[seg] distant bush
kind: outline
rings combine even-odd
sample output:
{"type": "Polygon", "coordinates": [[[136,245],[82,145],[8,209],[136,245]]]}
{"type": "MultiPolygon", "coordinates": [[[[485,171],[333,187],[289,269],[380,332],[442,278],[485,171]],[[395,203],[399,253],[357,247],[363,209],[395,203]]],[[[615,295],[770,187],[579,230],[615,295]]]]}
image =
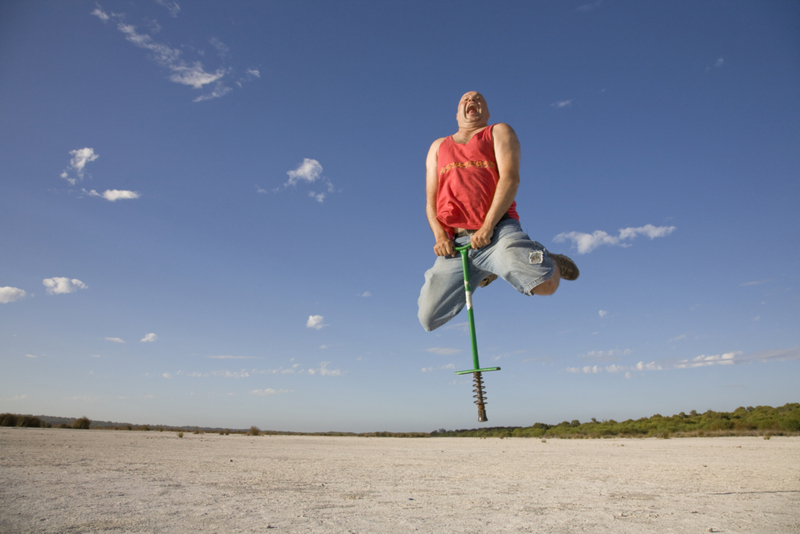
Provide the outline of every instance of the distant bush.
{"type": "Polygon", "coordinates": [[[667,439],[671,437],[757,435],[797,435],[800,431],[800,403],[791,403],[775,408],[767,406],[749,407],[741,407],[730,413],[710,411],[700,414],[693,410],[688,415],[683,412],[670,417],[656,414],[649,418],[619,422],[612,420],[602,421],[592,418],[590,422],[581,424],[578,420],[564,421],[557,425],[537,423],[529,427],[502,427],[456,430],[452,431],[440,429],[431,433],[430,437],[531,437],[540,438],[553,437],[578,439],[589,438],[628,437],[655,437],[667,439]]]}
{"type": "Polygon", "coordinates": [[[7,413],[0,414],[0,426],[13,427],[42,427],[45,425],[39,417],[23,415],[19,415],[7,413]]]}
{"type": "Polygon", "coordinates": [[[91,425],[91,420],[84,416],[80,418],[75,420],[72,424],[72,429],[89,429],[91,425]]]}
{"type": "Polygon", "coordinates": [[[247,433],[247,434],[252,436],[256,436],[260,435],[260,429],[256,426],[251,426],[251,427],[247,433]]]}

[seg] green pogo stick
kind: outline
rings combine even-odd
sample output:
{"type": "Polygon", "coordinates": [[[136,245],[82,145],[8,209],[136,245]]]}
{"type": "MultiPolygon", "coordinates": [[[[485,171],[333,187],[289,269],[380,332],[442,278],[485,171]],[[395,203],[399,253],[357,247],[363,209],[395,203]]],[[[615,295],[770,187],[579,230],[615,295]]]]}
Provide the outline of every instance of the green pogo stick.
{"type": "Polygon", "coordinates": [[[478,407],[478,418],[479,422],[485,422],[489,420],[486,415],[485,406],[486,401],[485,394],[485,388],[483,384],[482,372],[495,371],[499,371],[501,367],[480,368],[476,336],[476,332],[475,325],[472,302],[472,291],[470,286],[468,249],[472,248],[470,244],[454,248],[459,252],[461,256],[465,290],[466,296],[466,304],[469,321],[470,332],[473,360],[473,369],[458,371],[454,374],[460,375],[472,373],[474,378],[475,403],[478,407]]]}

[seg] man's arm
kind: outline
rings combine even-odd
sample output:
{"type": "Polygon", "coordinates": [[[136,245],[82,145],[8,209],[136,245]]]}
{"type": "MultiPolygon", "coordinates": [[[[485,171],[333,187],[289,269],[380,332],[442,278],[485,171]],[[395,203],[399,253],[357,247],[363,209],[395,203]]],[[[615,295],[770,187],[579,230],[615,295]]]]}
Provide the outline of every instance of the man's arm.
{"type": "Polygon", "coordinates": [[[519,141],[514,131],[508,124],[498,123],[493,128],[492,132],[499,177],[495,193],[482,227],[471,236],[471,244],[473,249],[479,249],[490,244],[496,224],[508,210],[513,202],[520,182],[519,173],[521,151],[519,141]]]}
{"type": "Polygon", "coordinates": [[[434,252],[439,256],[453,256],[455,252],[453,243],[440,223],[437,218],[437,209],[436,202],[438,190],[438,149],[445,138],[441,138],[434,141],[429,150],[426,160],[426,213],[428,221],[435,238],[434,252]]]}

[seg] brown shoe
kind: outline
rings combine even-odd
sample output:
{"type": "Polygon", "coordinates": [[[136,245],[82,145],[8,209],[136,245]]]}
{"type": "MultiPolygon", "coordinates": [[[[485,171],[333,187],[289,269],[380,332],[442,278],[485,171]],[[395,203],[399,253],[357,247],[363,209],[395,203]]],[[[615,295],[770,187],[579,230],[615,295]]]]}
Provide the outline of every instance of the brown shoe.
{"type": "Polygon", "coordinates": [[[555,261],[559,268],[561,278],[570,281],[576,280],[580,274],[579,270],[574,261],[567,256],[548,252],[548,255],[555,261]]]}
{"type": "Polygon", "coordinates": [[[481,281],[478,284],[479,287],[485,287],[498,278],[498,275],[494,274],[491,274],[485,278],[481,281]]]}

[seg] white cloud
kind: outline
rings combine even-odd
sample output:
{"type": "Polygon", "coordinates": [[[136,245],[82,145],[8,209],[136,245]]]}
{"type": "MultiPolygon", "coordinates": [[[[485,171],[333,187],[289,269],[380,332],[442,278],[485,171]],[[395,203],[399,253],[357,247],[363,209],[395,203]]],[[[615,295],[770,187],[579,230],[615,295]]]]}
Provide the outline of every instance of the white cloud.
{"type": "Polygon", "coordinates": [[[717,68],[719,68],[724,64],[724,60],[723,58],[719,58],[716,62],[714,66],[717,68]]]}
{"type": "MultiPolygon", "coordinates": [[[[170,47],[164,44],[154,41],[150,35],[138,33],[135,26],[120,21],[117,26],[118,30],[123,33],[128,41],[150,52],[154,61],[163,67],[167,68],[172,73],[169,77],[170,81],[198,89],[222,79],[228,71],[224,68],[220,68],[213,72],[207,72],[201,61],[188,62],[181,59],[182,51],[170,47]]],[[[196,102],[220,97],[228,93],[231,89],[219,82],[211,93],[197,98],[196,102]]]]}
{"type": "Polygon", "coordinates": [[[217,38],[213,37],[208,41],[217,51],[220,56],[224,56],[230,51],[229,47],[217,38]]]}
{"type": "Polygon", "coordinates": [[[369,291],[365,291],[364,293],[358,295],[358,296],[366,298],[371,297],[372,295],[369,291]]]}
{"type": "Polygon", "coordinates": [[[600,372],[599,366],[594,366],[574,367],[566,368],[567,372],[577,374],[581,373],[588,374],[596,374],[600,372]]]}
{"type": "Polygon", "coordinates": [[[426,349],[426,351],[436,354],[441,355],[450,355],[460,353],[461,349],[452,348],[436,347],[426,349]]]}
{"type": "Polygon", "coordinates": [[[665,226],[657,227],[647,223],[647,225],[635,228],[632,227],[620,229],[618,236],[613,236],[601,230],[597,230],[591,234],[576,232],[561,233],[553,238],[553,242],[560,242],[571,241],[576,245],[579,254],[585,254],[590,252],[601,245],[612,245],[625,247],[632,246],[625,241],[629,241],[640,235],[648,237],[652,240],[658,237],[662,237],[668,235],[677,228],[673,226],[665,226]]]}
{"type": "Polygon", "coordinates": [[[124,344],[126,342],[122,339],[117,337],[106,337],[105,340],[116,343],[124,344]]]}
{"type": "Polygon", "coordinates": [[[250,372],[244,369],[240,371],[231,371],[227,370],[221,371],[213,371],[210,375],[217,376],[227,378],[247,378],[251,376],[250,372]]]}
{"type": "Polygon", "coordinates": [[[166,372],[162,374],[162,377],[168,379],[172,378],[172,375],[170,373],[166,372]]]}
{"type": "Polygon", "coordinates": [[[52,295],[59,294],[73,293],[79,289],[86,289],[89,287],[78,279],[69,279],[65,277],[54,277],[54,278],[43,279],[43,284],[47,289],[47,293],[52,295]]]}
{"type": "Polygon", "coordinates": [[[634,352],[630,349],[619,350],[617,349],[611,349],[613,350],[603,351],[602,350],[596,351],[589,351],[585,358],[588,359],[598,361],[611,361],[619,359],[619,356],[628,355],[634,352]]]}
{"type": "Polygon", "coordinates": [[[720,355],[713,355],[709,356],[703,355],[698,356],[690,360],[686,359],[680,361],[673,367],[677,369],[682,369],[700,367],[704,367],[714,365],[731,365],[735,363],[734,361],[737,356],[743,354],[740,352],[730,352],[720,355]]]}
{"type": "Polygon", "coordinates": [[[98,7],[91,14],[96,16],[102,20],[103,22],[107,22],[110,18],[103,10],[98,7]]]}
{"type": "Polygon", "coordinates": [[[306,183],[311,184],[318,181],[325,185],[328,193],[322,192],[311,191],[307,194],[322,204],[327,194],[333,192],[335,189],[332,183],[322,175],[323,169],[318,161],[310,158],[304,158],[304,161],[294,170],[287,172],[289,179],[280,187],[275,189],[276,192],[285,189],[290,186],[296,187],[298,183],[306,183]]]}
{"type": "Polygon", "coordinates": [[[307,370],[308,374],[312,375],[319,374],[322,376],[340,376],[344,373],[338,369],[328,369],[327,366],[330,362],[326,362],[322,361],[324,362],[320,362],[320,367],[315,369],[313,368],[307,370]]]}
{"type": "Polygon", "coordinates": [[[551,108],[552,107],[559,109],[563,108],[570,107],[573,101],[574,100],[565,100],[561,101],[558,101],[551,104],[551,108]]]}
{"type": "Polygon", "coordinates": [[[199,96],[192,101],[194,102],[199,102],[213,99],[222,97],[232,91],[232,88],[226,86],[221,82],[217,81],[215,85],[215,89],[211,92],[207,94],[199,96]]]}
{"type": "Polygon", "coordinates": [[[30,358],[36,358],[39,356],[31,354],[26,354],[25,357],[30,358]]]}
{"type": "Polygon", "coordinates": [[[290,393],[294,390],[276,389],[268,388],[266,389],[259,389],[251,391],[250,392],[251,395],[266,396],[279,394],[290,393]]]}
{"type": "Polygon", "coordinates": [[[123,190],[107,190],[101,194],[94,190],[88,190],[83,189],[83,193],[93,196],[100,197],[112,202],[123,199],[137,199],[141,196],[138,192],[123,190]]]}
{"type": "Polygon", "coordinates": [[[158,336],[154,333],[149,333],[143,337],[140,341],[141,342],[152,342],[156,341],[158,336]]]}
{"type": "Polygon", "coordinates": [[[308,318],[306,326],[308,328],[320,329],[329,325],[323,323],[324,317],[320,315],[313,315],[308,318]]]}
{"type": "MultiPolygon", "coordinates": [[[[601,369],[597,366],[571,367],[564,369],[570,373],[589,373],[594,374],[604,371],[610,373],[625,373],[625,378],[631,378],[633,372],[661,371],[691,369],[703,368],[713,366],[723,366],[762,363],[791,361],[800,359],[800,348],[782,349],[756,352],[746,355],[739,351],[734,351],[713,355],[704,354],[691,358],[670,358],[647,363],[641,361],[634,365],[628,366],[613,364],[601,369]]],[[[627,349],[623,353],[628,354],[631,350],[627,349]]]]}
{"type": "Polygon", "coordinates": [[[598,313],[601,318],[605,317],[608,313],[607,311],[603,310],[599,310],[599,312],[598,313]]]}
{"type": "Polygon", "coordinates": [[[66,180],[72,185],[83,179],[85,167],[87,163],[92,162],[98,159],[99,155],[94,153],[93,148],[87,147],[70,151],[71,158],[68,167],[59,175],[66,180]]]}
{"type": "Polygon", "coordinates": [[[323,169],[317,160],[306,158],[304,160],[294,171],[288,171],[289,179],[285,185],[296,185],[300,181],[305,181],[311,183],[315,181],[321,176],[323,169]]]}
{"type": "Polygon", "coordinates": [[[166,8],[170,13],[174,17],[178,17],[177,16],[181,9],[177,2],[173,1],[163,0],[155,0],[158,4],[166,8]]]}
{"type": "Polygon", "coordinates": [[[437,366],[422,368],[422,372],[432,372],[438,370],[450,370],[455,369],[455,364],[451,363],[446,365],[441,366],[437,366]]]}
{"type": "Polygon", "coordinates": [[[772,281],[772,279],[762,279],[764,280],[760,280],[748,282],[746,282],[738,285],[741,287],[758,285],[762,285],[772,281]]]}
{"type": "Polygon", "coordinates": [[[8,303],[16,301],[23,298],[28,294],[23,290],[18,288],[6,286],[7,287],[0,287],[0,303],[8,303]]]}
{"type": "Polygon", "coordinates": [[[244,356],[222,355],[211,355],[207,358],[214,359],[254,359],[254,357],[252,356],[244,356]]]}

